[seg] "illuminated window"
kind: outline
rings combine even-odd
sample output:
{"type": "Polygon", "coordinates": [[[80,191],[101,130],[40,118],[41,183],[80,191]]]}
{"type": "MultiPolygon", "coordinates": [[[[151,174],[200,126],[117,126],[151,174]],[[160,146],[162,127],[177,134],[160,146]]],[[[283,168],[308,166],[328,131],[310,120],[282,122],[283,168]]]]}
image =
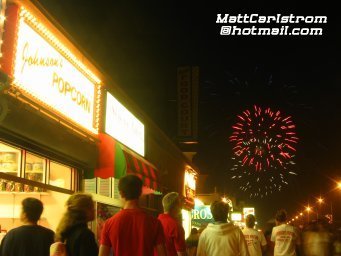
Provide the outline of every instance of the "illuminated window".
{"type": "Polygon", "coordinates": [[[25,178],[31,180],[39,182],[45,183],[45,177],[46,163],[46,159],[30,153],[26,153],[25,170],[25,178]]]}
{"type": "MultiPolygon", "coordinates": [[[[46,158],[19,148],[13,147],[0,141],[0,172],[1,172],[29,180],[62,188],[76,191],[79,187],[79,178],[77,170],[69,166],[58,163],[46,158]]],[[[47,190],[39,185],[34,185],[31,183],[26,184],[25,182],[12,181],[11,178],[6,178],[10,180],[0,179],[0,191],[21,192],[42,192],[47,190]]]]}
{"type": "Polygon", "coordinates": [[[73,169],[70,167],[54,162],[51,161],[50,164],[49,180],[49,184],[58,187],[68,189],[73,189],[71,188],[72,180],[72,175],[73,169]]]}
{"type": "Polygon", "coordinates": [[[20,150],[16,148],[12,147],[0,142],[0,171],[6,173],[16,176],[20,176],[20,172],[21,154],[21,150],[20,150]]]}

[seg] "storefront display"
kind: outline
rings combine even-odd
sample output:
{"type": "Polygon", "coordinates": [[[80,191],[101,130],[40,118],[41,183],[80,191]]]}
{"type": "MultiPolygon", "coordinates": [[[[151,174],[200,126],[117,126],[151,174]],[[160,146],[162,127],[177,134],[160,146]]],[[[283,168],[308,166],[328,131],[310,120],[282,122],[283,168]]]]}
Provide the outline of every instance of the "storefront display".
{"type": "Polygon", "coordinates": [[[3,172],[16,176],[20,176],[20,171],[19,173],[20,168],[21,158],[21,151],[13,147],[3,144],[0,143],[0,171],[3,172]]]}
{"type": "Polygon", "coordinates": [[[27,197],[34,197],[39,199],[44,203],[45,207],[44,216],[50,216],[41,218],[40,224],[50,228],[55,228],[58,223],[58,218],[62,216],[64,208],[62,207],[71,192],[77,189],[77,180],[75,179],[77,170],[71,167],[52,161],[49,159],[27,151],[24,149],[16,147],[0,141],[0,166],[2,167],[0,173],[9,174],[7,179],[0,177],[0,199],[1,203],[0,220],[1,228],[6,231],[20,225],[20,218],[21,200],[27,197]],[[53,187],[64,189],[64,193],[53,191],[53,187]],[[11,180],[11,176],[16,177],[15,179],[11,180]]]}
{"type": "Polygon", "coordinates": [[[43,192],[14,192],[0,191],[1,210],[0,213],[0,224],[2,233],[6,233],[13,228],[20,226],[22,224],[20,220],[21,208],[21,201],[28,197],[33,197],[38,199],[42,201],[44,205],[44,210],[40,220],[39,219],[39,224],[48,228],[55,230],[64,212],[64,207],[60,206],[64,205],[69,196],[69,194],[61,193],[54,191],[47,190],[43,192]]]}
{"type": "MultiPolygon", "coordinates": [[[[0,141],[0,160],[1,172],[5,173],[44,184],[47,184],[70,190],[75,190],[74,179],[76,170],[70,167],[55,162],[48,159],[29,152],[23,149],[13,147],[0,141]]],[[[38,192],[44,190],[41,188],[33,187],[29,185],[11,181],[4,179],[0,179],[0,190],[10,192],[34,192],[32,191],[38,192]]]]}
{"type": "MultiPolygon", "coordinates": [[[[0,200],[1,204],[0,219],[0,230],[8,231],[20,224],[20,216],[21,202],[24,198],[33,197],[40,199],[44,204],[44,212],[39,224],[55,230],[60,218],[64,211],[65,202],[70,194],[81,189],[80,185],[84,173],[95,168],[97,159],[97,150],[96,145],[100,119],[102,81],[99,77],[100,73],[97,69],[75,46],[64,33],[60,31],[53,21],[47,18],[44,10],[40,9],[30,0],[13,1],[9,0],[6,4],[6,9],[0,8],[0,37],[3,31],[3,41],[1,40],[0,64],[1,74],[9,78],[8,86],[4,88],[0,87],[0,106],[1,110],[0,123],[0,200]],[[5,19],[4,30],[2,26],[5,19]]],[[[4,1],[0,1],[2,8],[4,1]]],[[[4,83],[1,78],[0,85],[4,83]]]]}
{"type": "Polygon", "coordinates": [[[197,174],[192,168],[188,167],[185,169],[184,178],[184,209],[182,210],[183,222],[183,226],[185,231],[185,235],[186,237],[190,235],[191,230],[192,226],[192,210],[195,204],[196,188],[196,184],[197,174]]]}
{"type": "Polygon", "coordinates": [[[182,217],[182,225],[185,231],[185,238],[186,238],[190,235],[191,227],[192,229],[191,218],[191,211],[186,210],[182,209],[181,213],[182,217]]]}
{"type": "Polygon", "coordinates": [[[96,228],[96,234],[98,241],[100,238],[101,232],[103,228],[105,221],[120,211],[120,208],[111,205],[98,202],[97,203],[97,209],[96,228]]]}

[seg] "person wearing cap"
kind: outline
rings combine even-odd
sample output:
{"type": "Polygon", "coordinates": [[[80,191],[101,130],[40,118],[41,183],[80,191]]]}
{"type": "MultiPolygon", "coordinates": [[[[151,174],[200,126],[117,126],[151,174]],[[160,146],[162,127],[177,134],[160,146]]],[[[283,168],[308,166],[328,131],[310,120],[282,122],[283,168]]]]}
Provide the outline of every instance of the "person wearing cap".
{"type": "Polygon", "coordinates": [[[163,197],[162,202],[164,213],[159,215],[158,219],[159,219],[163,227],[166,242],[167,256],[187,256],[186,252],[185,233],[183,228],[181,224],[181,202],[179,194],[175,192],[170,192],[163,197]]]}

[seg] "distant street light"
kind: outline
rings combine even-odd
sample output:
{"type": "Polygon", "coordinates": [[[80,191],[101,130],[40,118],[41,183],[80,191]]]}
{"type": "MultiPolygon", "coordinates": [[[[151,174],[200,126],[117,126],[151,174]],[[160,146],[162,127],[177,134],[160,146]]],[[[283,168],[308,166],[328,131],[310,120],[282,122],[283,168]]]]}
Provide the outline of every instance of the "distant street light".
{"type": "Polygon", "coordinates": [[[338,182],[337,183],[337,188],[341,190],[341,181],[340,181],[338,182]]]}
{"type": "Polygon", "coordinates": [[[320,198],[317,199],[317,201],[319,205],[318,209],[317,210],[317,220],[319,217],[319,213],[321,209],[321,205],[324,201],[324,199],[320,197],[320,198]]]}
{"type": "Polygon", "coordinates": [[[308,224],[310,220],[310,215],[311,207],[308,205],[306,208],[306,210],[308,214],[308,224]]]}

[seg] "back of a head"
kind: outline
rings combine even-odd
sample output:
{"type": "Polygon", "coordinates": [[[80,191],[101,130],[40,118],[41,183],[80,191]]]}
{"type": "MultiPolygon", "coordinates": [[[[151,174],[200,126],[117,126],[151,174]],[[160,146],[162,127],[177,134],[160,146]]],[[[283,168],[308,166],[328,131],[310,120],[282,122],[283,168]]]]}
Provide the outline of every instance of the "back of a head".
{"type": "Polygon", "coordinates": [[[82,220],[87,221],[87,214],[89,210],[93,209],[94,205],[94,202],[91,195],[90,194],[82,193],[76,193],[72,195],[71,195],[67,201],[66,204],[68,213],[69,212],[74,214],[72,215],[77,215],[78,220],[80,221],[82,220]]]}
{"type": "Polygon", "coordinates": [[[227,221],[228,214],[229,208],[228,204],[222,201],[214,201],[211,205],[210,210],[211,208],[211,212],[215,221],[223,221],[223,222],[227,221]]]}
{"type": "Polygon", "coordinates": [[[198,229],[196,228],[192,228],[191,230],[191,234],[195,235],[198,234],[198,229]]]}
{"type": "Polygon", "coordinates": [[[250,214],[246,216],[245,223],[248,228],[253,228],[255,224],[255,216],[251,214],[250,214]]]}
{"type": "Polygon", "coordinates": [[[26,217],[28,221],[35,222],[36,222],[39,220],[44,208],[43,207],[43,203],[39,200],[35,198],[29,198],[31,197],[24,199],[22,202],[22,210],[26,217]]]}
{"type": "Polygon", "coordinates": [[[280,222],[281,223],[285,222],[287,219],[287,212],[283,209],[279,209],[281,210],[278,210],[275,217],[276,221],[280,222]]]}
{"type": "Polygon", "coordinates": [[[141,197],[142,189],[142,181],[140,178],[135,175],[130,174],[123,177],[119,180],[118,188],[122,195],[126,200],[134,200],[139,199],[140,195],[141,197]]]}
{"type": "Polygon", "coordinates": [[[164,212],[170,212],[178,204],[180,197],[179,199],[179,194],[176,192],[170,192],[165,195],[162,200],[162,204],[163,206],[164,212]]]}
{"type": "Polygon", "coordinates": [[[56,241],[63,241],[65,237],[64,237],[67,232],[74,226],[79,224],[83,224],[94,219],[94,202],[91,195],[89,194],[79,192],[71,195],[66,202],[65,207],[66,205],[66,211],[60,221],[57,227],[55,235],[56,241]]]}

